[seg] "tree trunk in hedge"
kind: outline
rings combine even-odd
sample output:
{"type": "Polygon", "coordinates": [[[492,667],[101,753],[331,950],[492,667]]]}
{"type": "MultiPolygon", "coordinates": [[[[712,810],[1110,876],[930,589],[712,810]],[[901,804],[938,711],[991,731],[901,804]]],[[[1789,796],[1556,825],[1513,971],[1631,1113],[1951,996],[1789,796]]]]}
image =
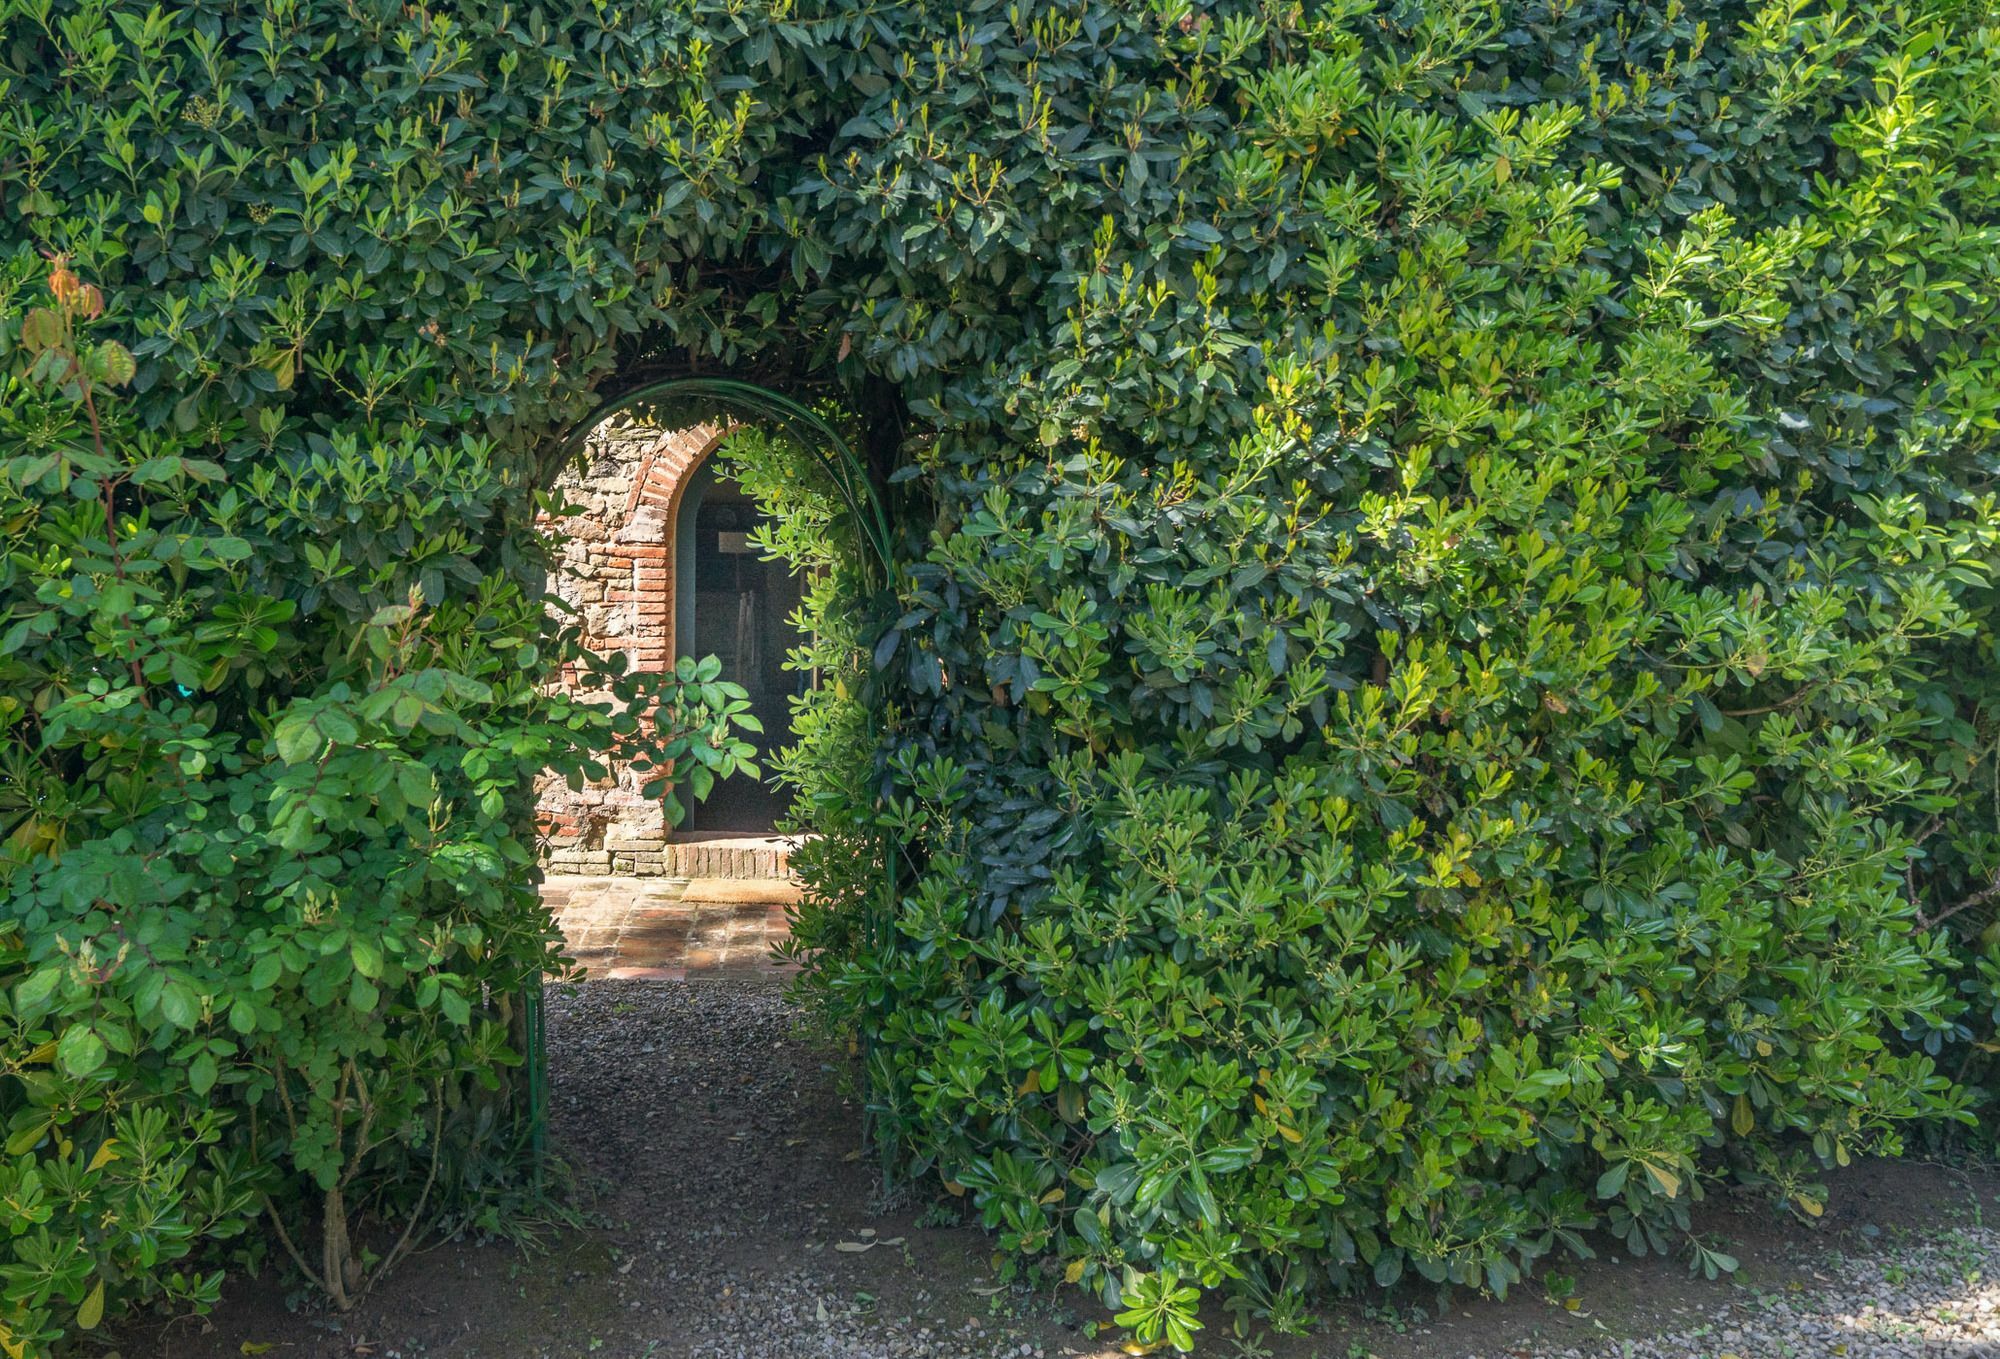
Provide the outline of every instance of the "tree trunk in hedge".
{"type": "Polygon", "coordinates": [[[353,1258],[342,1189],[338,1186],[325,1192],[323,1204],[322,1258],[321,1276],[328,1295],[336,1307],[343,1312],[351,1308],[359,1273],[359,1262],[353,1258]]]}

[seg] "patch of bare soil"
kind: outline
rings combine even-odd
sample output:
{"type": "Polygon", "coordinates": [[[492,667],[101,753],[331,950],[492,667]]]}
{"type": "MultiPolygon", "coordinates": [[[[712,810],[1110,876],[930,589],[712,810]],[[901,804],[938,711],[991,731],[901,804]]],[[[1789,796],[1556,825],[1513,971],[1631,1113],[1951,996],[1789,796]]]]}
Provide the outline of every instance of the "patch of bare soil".
{"type": "MultiPolygon", "coordinates": [[[[840,1095],[841,1062],[805,1041],[775,979],[676,983],[599,981],[551,992],[552,1138],[597,1192],[588,1228],[562,1232],[534,1256],[509,1246],[447,1242],[413,1258],[350,1314],[332,1315],[273,1276],[232,1280],[216,1314],[131,1327],[114,1342],[123,1359],[571,1359],[1026,1359],[1117,1355],[1103,1311],[1073,1288],[1039,1293],[997,1285],[988,1237],[974,1226],[951,1223],[959,1204],[888,1195],[860,1149],[860,1111],[840,1095]]],[[[1596,1262],[1557,1262],[1505,1301],[1405,1290],[1390,1300],[1331,1304],[1311,1338],[1233,1337],[1233,1317],[1213,1311],[1202,1351],[1235,1359],[1415,1359],[1615,1353],[1629,1339],[1638,1355],[1781,1354],[1718,1340],[1745,1309],[1763,1316],[1764,1332],[1807,1334],[1773,1299],[1807,1318],[1847,1304],[1869,1279],[1905,1278],[1875,1302],[1893,1309],[1921,1282],[1957,1306],[1951,1274],[1972,1275],[1972,1307],[2000,1272],[2000,1260],[1981,1259],[2000,1217],[2000,1176],[1909,1162],[1866,1162],[1834,1176],[1832,1208],[1813,1227],[1773,1212],[1765,1200],[1711,1200],[1700,1229],[1743,1263],[1734,1280],[1702,1281],[1680,1260],[1620,1260],[1609,1245],[1596,1262]],[[1958,1245],[1932,1251],[1942,1233],[1958,1245]]],[[[2000,1355],[2000,1350],[1913,1348],[1910,1355],[2000,1355]]],[[[1894,1355],[1860,1337],[1848,1355],[1894,1355]]]]}

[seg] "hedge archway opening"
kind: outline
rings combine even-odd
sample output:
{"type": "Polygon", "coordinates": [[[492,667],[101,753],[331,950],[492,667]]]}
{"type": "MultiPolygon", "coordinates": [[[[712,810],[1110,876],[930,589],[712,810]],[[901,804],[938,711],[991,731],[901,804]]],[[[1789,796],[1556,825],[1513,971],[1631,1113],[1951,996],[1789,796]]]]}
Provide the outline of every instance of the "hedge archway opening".
{"type": "Polygon", "coordinates": [[[716,723],[715,740],[692,755],[735,749],[735,773],[710,780],[669,779],[663,796],[648,797],[622,759],[589,788],[549,781],[539,801],[545,860],[556,872],[669,872],[673,845],[745,835],[808,835],[812,827],[794,812],[794,793],[813,778],[800,768],[793,711],[812,712],[843,700],[821,690],[857,672],[856,644],[890,577],[887,511],[851,442],[855,418],[822,399],[818,409],[743,380],[679,378],[647,382],[601,405],[563,437],[551,502],[540,518],[559,569],[550,579],[556,621],[581,628],[583,647],[600,655],[618,654],[632,670],[676,673],[686,683],[728,686],[727,713],[681,702],[674,713],[716,723]]]}

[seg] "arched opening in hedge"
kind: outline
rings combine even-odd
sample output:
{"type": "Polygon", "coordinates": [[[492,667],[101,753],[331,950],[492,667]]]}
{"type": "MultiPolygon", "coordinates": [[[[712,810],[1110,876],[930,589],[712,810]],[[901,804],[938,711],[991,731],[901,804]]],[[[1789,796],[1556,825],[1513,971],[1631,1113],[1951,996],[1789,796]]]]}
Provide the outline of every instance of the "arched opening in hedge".
{"type": "MultiPolygon", "coordinates": [[[[652,772],[621,759],[607,760],[602,777],[581,781],[545,775],[537,791],[543,860],[555,872],[674,877],[717,841],[811,830],[792,814],[800,771],[791,767],[794,712],[815,702],[810,689],[840,665],[819,649],[835,612],[860,610],[864,581],[881,579],[886,560],[861,561],[887,524],[866,472],[829,419],[848,419],[833,409],[818,413],[751,384],[681,380],[654,384],[608,403],[570,434],[539,525],[551,540],[551,606],[593,656],[619,659],[629,672],[671,676],[682,661],[710,667],[750,720],[737,733],[756,753],[732,776],[691,788],[686,761],[665,790],[650,786],[652,772]],[[864,514],[878,536],[862,531],[864,514]]],[[[559,679],[581,698],[601,699],[577,666],[567,666],[559,679]]]]}

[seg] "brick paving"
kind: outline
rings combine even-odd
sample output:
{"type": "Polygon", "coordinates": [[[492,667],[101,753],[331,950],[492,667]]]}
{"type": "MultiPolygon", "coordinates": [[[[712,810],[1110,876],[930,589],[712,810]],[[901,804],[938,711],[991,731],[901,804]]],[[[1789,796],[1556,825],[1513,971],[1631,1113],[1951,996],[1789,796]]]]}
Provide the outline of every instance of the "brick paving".
{"type": "Polygon", "coordinates": [[[785,908],[799,898],[798,883],[786,878],[646,878],[549,875],[541,891],[567,941],[567,951],[588,977],[613,979],[694,980],[787,974],[795,969],[771,957],[771,948],[789,935],[785,908]]]}

